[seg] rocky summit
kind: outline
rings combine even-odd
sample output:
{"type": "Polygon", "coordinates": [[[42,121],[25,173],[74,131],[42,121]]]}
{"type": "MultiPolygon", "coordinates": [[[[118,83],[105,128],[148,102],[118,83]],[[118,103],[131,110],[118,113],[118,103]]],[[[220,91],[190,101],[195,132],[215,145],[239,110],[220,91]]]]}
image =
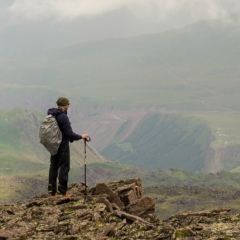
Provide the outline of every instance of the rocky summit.
{"type": "Polygon", "coordinates": [[[70,197],[41,195],[30,200],[13,205],[5,205],[1,207],[0,224],[0,239],[18,240],[29,239],[43,239],[50,240],[59,239],[74,240],[80,239],[99,240],[110,239],[114,240],[149,239],[155,240],[160,239],[186,239],[191,240],[210,239],[214,240],[221,239],[240,239],[240,215],[230,215],[230,209],[219,209],[206,211],[181,213],[165,220],[158,220],[154,213],[155,209],[155,204],[153,199],[144,195],[141,179],[129,179],[116,182],[100,183],[93,187],[89,187],[82,184],[73,184],[69,186],[70,197]]]}

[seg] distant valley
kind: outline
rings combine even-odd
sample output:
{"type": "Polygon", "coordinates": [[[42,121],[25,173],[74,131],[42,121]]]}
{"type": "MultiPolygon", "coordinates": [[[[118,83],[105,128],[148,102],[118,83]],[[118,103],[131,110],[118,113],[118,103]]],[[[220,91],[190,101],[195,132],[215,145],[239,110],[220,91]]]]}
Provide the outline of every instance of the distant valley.
{"type": "MultiPolygon", "coordinates": [[[[224,170],[236,172],[240,171],[240,112],[239,55],[240,25],[232,25],[213,20],[200,22],[181,29],[161,33],[118,39],[108,39],[83,43],[77,45],[45,52],[29,52],[25,54],[15,54],[0,56],[0,66],[1,70],[0,85],[1,109],[0,122],[0,171],[4,175],[35,173],[47,170],[49,156],[38,142],[38,130],[39,124],[46,114],[47,109],[54,106],[57,97],[64,95],[70,97],[71,105],[69,115],[74,130],[80,134],[86,132],[92,136],[88,158],[89,162],[104,162],[113,160],[122,164],[130,165],[150,171],[158,169],[182,169],[196,173],[203,172],[218,172],[224,170]]],[[[83,158],[81,143],[72,146],[72,166],[77,169],[83,158]]]]}

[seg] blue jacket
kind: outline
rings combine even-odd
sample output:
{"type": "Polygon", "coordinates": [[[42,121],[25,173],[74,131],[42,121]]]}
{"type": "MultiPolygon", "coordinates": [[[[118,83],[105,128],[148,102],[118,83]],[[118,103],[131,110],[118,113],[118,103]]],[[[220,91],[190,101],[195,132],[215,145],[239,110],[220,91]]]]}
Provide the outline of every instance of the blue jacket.
{"type": "Polygon", "coordinates": [[[67,115],[67,112],[64,112],[57,108],[52,108],[47,111],[48,116],[50,114],[54,116],[55,116],[56,119],[60,129],[62,133],[62,140],[61,145],[64,144],[69,144],[69,140],[71,142],[82,139],[82,136],[77,134],[73,132],[71,125],[71,124],[67,115]]]}

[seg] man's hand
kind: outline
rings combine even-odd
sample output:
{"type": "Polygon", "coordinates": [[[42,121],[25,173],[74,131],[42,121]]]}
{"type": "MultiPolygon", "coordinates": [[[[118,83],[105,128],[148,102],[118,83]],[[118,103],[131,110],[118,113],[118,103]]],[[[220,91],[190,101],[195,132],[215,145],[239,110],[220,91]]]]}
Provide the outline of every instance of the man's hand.
{"type": "Polygon", "coordinates": [[[89,135],[87,134],[82,134],[82,139],[88,139],[89,137],[89,135]]]}

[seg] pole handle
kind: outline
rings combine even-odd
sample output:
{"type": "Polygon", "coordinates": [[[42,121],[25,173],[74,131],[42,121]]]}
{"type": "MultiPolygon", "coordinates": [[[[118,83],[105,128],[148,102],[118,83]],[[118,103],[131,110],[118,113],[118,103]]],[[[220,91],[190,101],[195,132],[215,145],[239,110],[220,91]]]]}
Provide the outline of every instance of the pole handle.
{"type": "Polygon", "coordinates": [[[91,140],[90,135],[88,138],[84,138],[84,142],[87,143],[85,142],[90,142],[91,140]]]}

